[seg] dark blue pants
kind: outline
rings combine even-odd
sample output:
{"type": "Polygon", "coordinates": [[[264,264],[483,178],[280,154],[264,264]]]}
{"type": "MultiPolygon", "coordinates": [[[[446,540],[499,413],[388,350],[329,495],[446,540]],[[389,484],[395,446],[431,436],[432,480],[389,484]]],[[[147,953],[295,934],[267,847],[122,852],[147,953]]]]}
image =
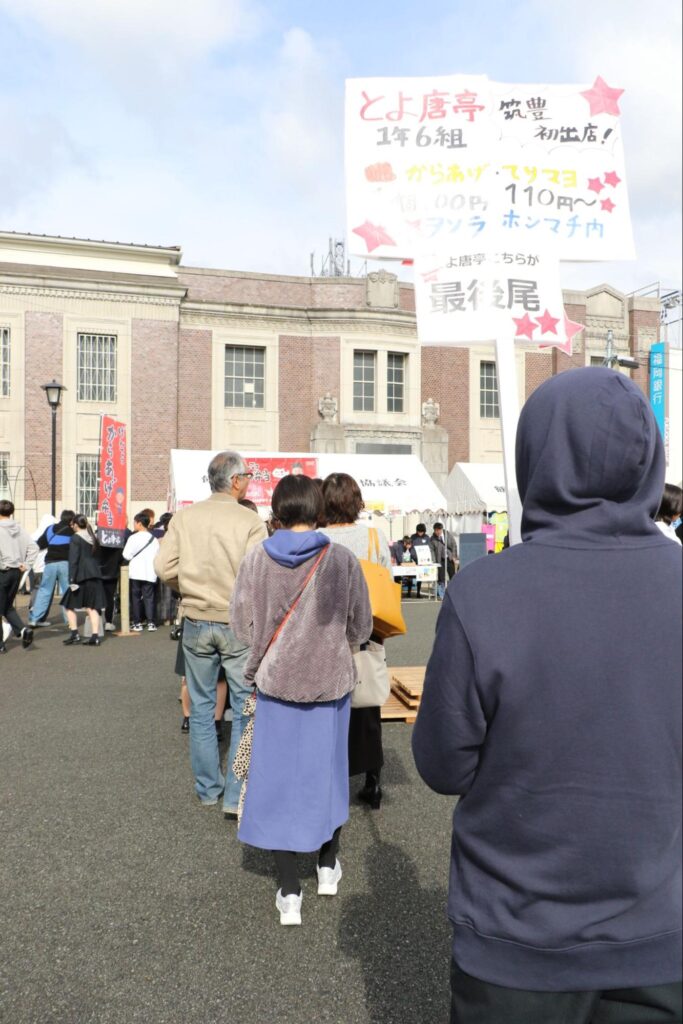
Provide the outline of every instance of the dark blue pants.
{"type": "Polygon", "coordinates": [[[542,992],[505,988],[473,978],[451,962],[451,1024],[666,1024],[680,1024],[683,1020],[681,983],[629,989],[577,992],[542,992]]]}

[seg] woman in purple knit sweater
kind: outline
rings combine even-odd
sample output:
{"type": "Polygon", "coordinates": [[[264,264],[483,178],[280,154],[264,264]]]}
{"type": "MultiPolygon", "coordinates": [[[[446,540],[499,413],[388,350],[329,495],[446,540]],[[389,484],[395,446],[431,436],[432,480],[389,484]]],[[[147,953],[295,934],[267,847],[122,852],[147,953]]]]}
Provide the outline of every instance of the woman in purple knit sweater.
{"type": "Polygon", "coordinates": [[[252,648],[244,676],[256,686],[257,698],[249,778],[237,837],[244,843],[274,852],[280,887],[275,900],[282,924],[301,924],[302,893],[297,870],[296,852],[318,852],[318,895],[335,895],[342,872],[337,855],[341,828],[349,814],[348,749],[350,694],[357,680],[350,647],[367,641],[372,631],[372,616],[366,584],[356,558],[341,545],[334,545],[315,528],[323,514],[320,488],[305,476],[286,476],[276,486],[272,500],[273,515],[280,527],[271,537],[247,553],[238,573],[231,610],[231,625],[237,638],[252,648]]]}

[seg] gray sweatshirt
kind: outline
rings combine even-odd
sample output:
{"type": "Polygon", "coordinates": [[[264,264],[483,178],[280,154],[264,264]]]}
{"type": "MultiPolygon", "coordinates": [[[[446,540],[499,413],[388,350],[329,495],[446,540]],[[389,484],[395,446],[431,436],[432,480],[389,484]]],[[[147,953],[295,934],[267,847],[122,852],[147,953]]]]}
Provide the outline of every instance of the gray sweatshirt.
{"type": "Polygon", "coordinates": [[[311,580],[302,592],[307,577],[321,548],[322,538],[313,531],[303,535],[278,530],[274,537],[248,552],[240,567],[231,606],[231,625],[237,639],[251,648],[244,679],[255,684],[262,693],[278,699],[298,703],[317,703],[337,700],[351,691],[356,683],[356,673],[350,645],[359,645],[369,639],[373,623],[367,588],[357,559],[340,545],[329,545],[311,580]],[[281,555],[276,549],[307,545],[308,549],[294,558],[291,566],[275,561],[281,555]],[[269,650],[268,646],[279,624],[300,592],[302,597],[269,650]]]}
{"type": "Polygon", "coordinates": [[[39,548],[30,536],[15,520],[8,518],[0,518],[0,571],[24,566],[28,568],[33,565],[39,553],[39,548]]]}

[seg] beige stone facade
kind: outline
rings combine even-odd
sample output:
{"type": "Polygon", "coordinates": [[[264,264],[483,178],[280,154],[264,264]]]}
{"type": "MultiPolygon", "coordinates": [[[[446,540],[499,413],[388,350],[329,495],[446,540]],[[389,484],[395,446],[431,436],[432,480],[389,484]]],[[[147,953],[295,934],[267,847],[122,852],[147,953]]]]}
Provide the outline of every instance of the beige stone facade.
{"type": "MultiPolygon", "coordinates": [[[[384,270],[359,278],[304,278],[182,267],[180,249],[0,233],[0,331],[6,330],[9,386],[0,397],[0,468],[23,521],[30,527],[50,507],[50,413],[41,385],[55,378],[68,387],[58,414],[57,497],[59,506],[76,507],[86,499],[80,474],[97,457],[100,414],[109,412],[129,424],[129,512],[148,505],[161,513],[167,500],[169,452],[173,448],[309,451],[316,427],[323,422],[320,401],[326,394],[335,401],[334,429],[328,432],[345,451],[409,451],[434,461],[435,476],[457,461],[501,461],[500,424],[491,407],[482,415],[482,376],[495,360],[493,351],[481,346],[466,348],[422,347],[417,343],[413,288],[384,270]],[[115,362],[98,379],[105,391],[94,399],[83,383],[89,374],[87,345],[115,350],[115,362]],[[432,398],[438,407],[438,432],[423,419],[423,405],[432,398]]],[[[521,402],[549,375],[603,357],[607,328],[612,328],[618,352],[637,356],[642,368],[631,372],[640,385],[647,388],[647,351],[658,335],[659,305],[656,299],[626,297],[606,284],[584,292],[565,292],[568,316],[586,325],[571,358],[554,349],[518,348],[517,363],[521,402]]]]}

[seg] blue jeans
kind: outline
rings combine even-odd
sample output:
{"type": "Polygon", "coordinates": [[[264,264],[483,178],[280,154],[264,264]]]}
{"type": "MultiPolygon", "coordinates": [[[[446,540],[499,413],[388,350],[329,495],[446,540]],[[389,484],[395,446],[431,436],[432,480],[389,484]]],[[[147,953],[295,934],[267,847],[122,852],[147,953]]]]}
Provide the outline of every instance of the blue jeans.
{"type": "MultiPolygon", "coordinates": [[[[60,596],[64,594],[69,586],[69,574],[68,561],[45,563],[40,586],[35,596],[29,617],[31,623],[39,622],[49,608],[55,586],[58,583],[60,596]]],[[[62,608],[62,617],[66,622],[66,615],[62,608]]]]}
{"type": "Polygon", "coordinates": [[[243,705],[253,688],[244,684],[244,674],[249,650],[237,640],[228,624],[202,620],[187,619],[183,621],[182,639],[187,686],[191,702],[190,754],[196,792],[202,802],[212,803],[224,793],[223,810],[237,813],[241,783],[231,770],[239,742],[247,721],[243,713],[243,705]],[[233,716],[226,774],[222,774],[214,719],[219,669],[223,665],[229,689],[233,716]]]}

